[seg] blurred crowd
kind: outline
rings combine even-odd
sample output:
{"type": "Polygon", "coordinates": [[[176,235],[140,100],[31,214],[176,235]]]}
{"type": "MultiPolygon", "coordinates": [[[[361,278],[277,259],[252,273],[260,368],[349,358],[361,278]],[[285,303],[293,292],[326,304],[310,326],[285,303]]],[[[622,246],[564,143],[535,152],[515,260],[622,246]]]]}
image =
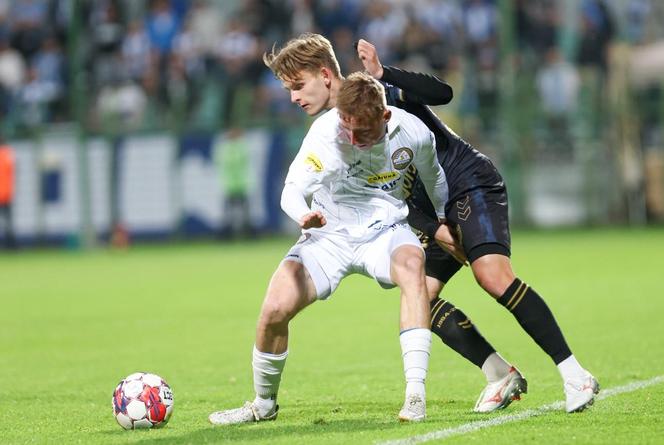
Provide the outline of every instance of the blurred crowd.
{"type": "MultiPolygon", "coordinates": [[[[344,73],[362,69],[352,45],[360,36],[376,44],[383,62],[438,74],[454,86],[456,99],[445,115],[473,136],[489,139],[496,131],[498,112],[507,73],[516,81],[516,95],[526,99],[522,114],[539,116],[539,139],[569,147],[575,130],[597,135],[602,131],[606,86],[612,70],[611,48],[617,44],[636,49],[664,38],[664,2],[653,0],[424,0],[413,2],[397,0],[0,0],[0,119],[5,133],[14,134],[48,123],[83,119],[88,130],[102,132],[149,128],[176,130],[269,124],[303,118],[288,102],[288,96],[262,63],[262,53],[294,36],[307,31],[320,32],[332,40],[344,73]],[[573,129],[575,112],[588,115],[585,129],[573,129]],[[76,115],[77,105],[85,111],[76,115]]],[[[660,110],[661,82],[647,83],[634,93],[655,104],[648,109],[660,110]]]]}

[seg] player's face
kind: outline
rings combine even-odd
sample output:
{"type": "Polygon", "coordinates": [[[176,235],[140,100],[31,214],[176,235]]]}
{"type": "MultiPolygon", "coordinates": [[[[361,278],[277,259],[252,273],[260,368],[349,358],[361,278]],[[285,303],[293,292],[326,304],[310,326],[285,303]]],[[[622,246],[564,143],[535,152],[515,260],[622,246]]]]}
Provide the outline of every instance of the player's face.
{"type": "Polygon", "coordinates": [[[290,91],[290,97],[292,102],[300,106],[308,115],[313,116],[325,109],[333,108],[330,103],[331,97],[330,89],[331,81],[329,70],[324,68],[317,72],[301,71],[297,77],[290,79],[282,79],[283,87],[290,91]]]}
{"type": "Polygon", "coordinates": [[[356,117],[339,113],[340,121],[340,129],[350,143],[360,150],[367,150],[383,139],[386,133],[386,125],[391,115],[390,111],[386,110],[381,118],[377,119],[369,119],[365,117],[356,117]]]}

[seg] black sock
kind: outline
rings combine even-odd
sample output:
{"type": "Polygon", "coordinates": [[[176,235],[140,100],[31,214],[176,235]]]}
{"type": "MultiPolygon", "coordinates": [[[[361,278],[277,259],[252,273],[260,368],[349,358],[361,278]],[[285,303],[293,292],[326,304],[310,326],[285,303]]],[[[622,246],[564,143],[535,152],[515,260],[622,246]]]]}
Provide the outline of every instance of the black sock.
{"type": "Polygon", "coordinates": [[[572,355],[570,350],[558,325],[552,313],[542,298],[524,282],[516,278],[506,291],[497,301],[511,312],[521,326],[530,336],[552,359],[556,365],[565,359],[572,355]]]}
{"type": "Polygon", "coordinates": [[[481,367],[489,355],[496,351],[483,337],[464,313],[449,302],[436,298],[430,303],[431,311],[431,331],[437,335],[448,346],[465,358],[481,368],[481,367]]]}

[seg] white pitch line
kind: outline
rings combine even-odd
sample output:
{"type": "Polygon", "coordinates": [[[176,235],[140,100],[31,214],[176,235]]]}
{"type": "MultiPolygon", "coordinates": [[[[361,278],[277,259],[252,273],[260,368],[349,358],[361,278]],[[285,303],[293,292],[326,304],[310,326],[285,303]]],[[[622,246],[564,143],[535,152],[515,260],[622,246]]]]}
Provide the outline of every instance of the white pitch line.
{"type": "MultiPolygon", "coordinates": [[[[487,420],[476,421],[449,428],[407,438],[387,441],[377,443],[377,445],[413,445],[435,440],[445,439],[452,436],[462,435],[483,429],[523,420],[541,415],[554,410],[562,409],[564,404],[561,400],[541,407],[524,411],[519,413],[500,416],[487,420]]],[[[664,382],[664,374],[647,380],[633,382],[625,385],[607,389],[601,391],[595,399],[600,400],[620,394],[631,392],[664,382]]]]}

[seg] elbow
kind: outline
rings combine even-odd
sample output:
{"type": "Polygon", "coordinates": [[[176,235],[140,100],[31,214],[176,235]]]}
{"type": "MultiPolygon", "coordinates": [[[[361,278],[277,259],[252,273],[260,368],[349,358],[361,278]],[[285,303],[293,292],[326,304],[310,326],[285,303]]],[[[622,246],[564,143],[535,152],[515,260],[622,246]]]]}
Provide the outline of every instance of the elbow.
{"type": "Polygon", "coordinates": [[[442,106],[451,102],[453,98],[453,89],[447,84],[446,83],[443,89],[443,99],[442,106]]]}
{"type": "Polygon", "coordinates": [[[436,105],[444,105],[448,104],[452,101],[453,97],[453,91],[451,87],[446,83],[442,83],[439,88],[436,95],[436,105]]]}
{"type": "Polygon", "coordinates": [[[288,201],[287,194],[285,191],[286,190],[284,187],[284,190],[282,192],[280,200],[280,206],[282,210],[283,211],[287,213],[287,203],[288,201]]]}

